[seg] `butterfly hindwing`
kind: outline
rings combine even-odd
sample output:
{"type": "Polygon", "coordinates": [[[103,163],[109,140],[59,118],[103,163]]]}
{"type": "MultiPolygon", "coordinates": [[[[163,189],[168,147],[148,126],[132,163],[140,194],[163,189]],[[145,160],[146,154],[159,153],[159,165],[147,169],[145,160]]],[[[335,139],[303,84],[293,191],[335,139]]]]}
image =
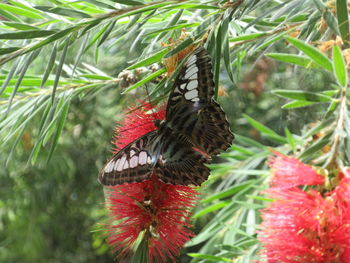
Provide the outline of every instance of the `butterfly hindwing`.
{"type": "Polygon", "coordinates": [[[190,145],[183,143],[178,141],[175,134],[172,134],[164,137],[162,145],[163,145],[156,167],[157,167],[157,175],[160,180],[164,182],[179,185],[199,185],[207,179],[209,175],[209,168],[203,164],[209,163],[209,160],[201,154],[193,149],[190,145]]]}
{"type": "Polygon", "coordinates": [[[202,48],[198,48],[189,58],[183,67],[175,82],[173,90],[169,98],[167,109],[167,114],[166,119],[174,129],[188,138],[195,146],[209,155],[215,155],[227,149],[231,144],[234,137],[229,127],[225,114],[219,104],[213,100],[215,85],[213,79],[211,60],[207,52],[202,48]]]}
{"type": "Polygon", "coordinates": [[[128,145],[122,149],[110,159],[101,171],[100,170],[99,179],[100,183],[104,185],[113,185],[136,182],[141,182],[148,179],[152,172],[155,164],[154,151],[153,146],[157,136],[157,131],[153,131],[139,138],[128,145]]]}

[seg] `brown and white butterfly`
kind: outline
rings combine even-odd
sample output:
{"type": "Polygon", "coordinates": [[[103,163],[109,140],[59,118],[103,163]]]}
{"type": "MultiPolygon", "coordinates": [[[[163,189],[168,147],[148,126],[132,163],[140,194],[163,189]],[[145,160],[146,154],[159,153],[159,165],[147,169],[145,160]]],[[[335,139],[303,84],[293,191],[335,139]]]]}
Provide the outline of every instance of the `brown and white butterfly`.
{"type": "Polygon", "coordinates": [[[132,142],[122,149],[110,159],[100,172],[99,179],[101,184],[110,186],[147,180],[155,173],[159,180],[168,183],[182,185],[200,185],[209,177],[209,169],[205,164],[210,162],[210,157],[227,149],[231,144],[234,137],[230,129],[225,114],[220,106],[213,98],[215,85],[213,79],[211,60],[207,52],[203,47],[198,47],[189,57],[176,79],[167,104],[165,120],[155,122],[158,129],[148,133],[132,142]]]}

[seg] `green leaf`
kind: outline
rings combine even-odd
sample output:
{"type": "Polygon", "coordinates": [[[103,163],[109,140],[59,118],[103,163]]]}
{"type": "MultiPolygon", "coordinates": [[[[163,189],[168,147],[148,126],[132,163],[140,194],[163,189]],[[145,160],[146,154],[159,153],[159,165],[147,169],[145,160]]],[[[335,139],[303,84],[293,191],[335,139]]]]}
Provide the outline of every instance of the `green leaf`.
{"type": "Polygon", "coordinates": [[[202,200],[201,199],[201,203],[207,203],[215,200],[224,198],[229,197],[243,190],[244,189],[248,188],[255,183],[256,183],[256,180],[249,180],[240,184],[235,185],[223,191],[212,195],[202,200]]]}
{"type": "Polygon", "coordinates": [[[129,0],[111,0],[111,1],[122,4],[127,5],[135,6],[136,5],[143,5],[145,4],[141,1],[129,0]]]}
{"type": "Polygon", "coordinates": [[[197,253],[188,253],[188,255],[194,258],[197,258],[206,260],[206,262],[232,262],[231,259],[223,257],[209,255],[197,253]]]}
{"type": "Polygon", "coordinates": [[[326,56],[320,51],[314,47],[305,43],[301,40],[290,37],[286,37],[286,39],[298,49],[311,58],[314,62],[318,64],[328,71],[332,71],[332,64],[328,57],[326,56]]]}
{"type": "Polygon", "coordinates": [[[67,117],[70,102],[69,98],[64,104],[60,115],[57,121],[57,126],[56,131],[50,150],[47,160],[47,162],[49,162],[57,146],[58,140],[60,136],[64,126],[65,121],[67,117]]]}
{"type": "Polygon", "coordinates": [[[285,132],[285,133],[288,143],[291,147],[294,153],[295,151],[296,153],[296,144],[292,134],[286,126],[284,130],[285,132]]]}
{"type": "Polygon", "coordinates": [[[61,74],[63,66],[67,52],[69,44],[69,36],[65,41],[64,49],[63,49],[59,64],[57,68],[55,79],[53,87],[52,94],[51,99],[52,97],[52,103],[54,103],[54,100],[57,87],[58,87],[59,81],[61,74]]]}
{"type": "Polygon", "coordinates": [[[281,33],[274,35],[270,36],[272,37],[266,38],[263,42],[262,40],[262,44],[260,44],[257,48],[256,46],[256,50],[260,50],[270,46],[274,43],[284,38],[287,33],[288,32],[281,32],[281,33]]]}
{"type": "Polygon", "coordinates": [[[110,4],[104,3],[98,0],[86,0],[86,2],[92,3],[92,4],[103,8],[110,9],[116,9],[112,4],[114,3],[110,2],[110,4]]]}
{"type": "Polygon", "coordinates": [[[167,49],[162,49],[156,53],[144,59],[133,64],[126,69],[130,70],[135,69],[141,67],[150,65],[157,62],[160,62],[162,58],[168,51],[167,49]]]}
{"type": "Polygon", "coordinates": [[[164,68],[161,69],[153,73],[142,80],[131,86],[122,92],[121,94],[124,94],[141,86],[146,83],[147,83],[151,80],[159,76],[165,72],[166,72],[166,69],[164,68]]]}
{"type": "Polygon", "coordinates": [[[337,25],[337,21],[332,12],[332,10],[325,5],[322,0],[313,0],[313,1],[318,9],[324,20],[327,24],[330,29],[336,34],[339,35],[338,27],[337,25]]]}
{"type": "Polygon", "coordinates": [[[245,147],[240,147],[242,146],[236,145],[235,144],[233,145],[229,148],[233,151],[241,152],[243,154],[249,156],[254,155],[254,152],[250,150],[245,147]]]}
{"type": "Polygon", "coordinates": [[[27,31],[22,31],[10,33],[6,33],[0,34],[0,39],[29,39],[43,37],[51,35],[55,33],[56,33],[56,31],[50,30],[25,30],[27,31]]]}
{"type": "Polygon", "coordinates": [[[84,52],[84,53],[99,39],[106,31],[110,26],[110,24],[105,25],[97,34],[96,33],[88,45],[85,47],[84,52]]]}
{"type": "Polygon", "coordinates": [[[249,115],[244,114],[244,118],[254,127],[261,132],[272,139],[273,139],[279,142],[284,143],[286,142],[286,139],[283,137],[279,135],[271,129],[265,126],[259,122],[248,116],[249,115]]]}
{"type": "Polygon", "coordinates": [[[115,20],[110,23],[109,24],[107,29],[102,36],[97,46],[99,47],[108,37],[109,35],[112,31],[114,27],[116,22],[118,21],[116,20],[115,20]]]}
{"type": "Polygon", "coordinates": [[[220,74],[221,58],[222,39],[222,35],[226,34],[226,32],[221,32],[226,29],[227,31],[227,27],[225,27],[225,24],[223,29],[223,24],[221,23],[218,29],[215,40],[215,51],[214,49],[215,54],[213,58],[213,68],[215,88],[214,94],[214,98],[217,99],[218,95],[219,81],[220,74]]]}
{"type": "Polygon", "coordinates": [[[55,107],[53,107],[51,102],[50,100],[46,100],[43,104],[45,105],[46,103],[46,107],[43,112],[41,122],[39,126],[39,131],[38,133],[40,137],[36,142],[33,148],[29,158],[28,161],[29,162],[33,165],[35,164],[38,156],[41,149],[42,144],[42,140],[43,134],[41,133],[44,127],[45,127],[49,120],[52,116],[54,112],[55,107]]]}
{"type": "Polygon", "coordinates": [[[198,10],[203,9],[220,9],[220,7],[218,6],[210,5],[186,3],[184,4],[175,4],[165,8],[163,9],[194,9],[198,10]]]}
{"type": "MultiPolygon", "coordinates": [[[[22,64],[20,63],[14,63],[11,68],[10,72],[8,73],[6,78],[2,85],[0,92],[0,95],[2,95],[9,82],[10,82],[12,78],[15,74],[17,70],[19,64],[22,64]]],[[[23,57],[19,59],[15,62],[22,62],[22,58],[23,59],[25,58],[23,57]]]]}
{"type": "Polygon", "coordinates": [[[74,18],[90,18],[91,16],[87,14],[80,11],[75,10],[71,9],[58,7],[42,6],[35,6],[35,8],[42,11],[56,14],[64,16],[66,16],[74,18]]]}
{"type": "Polygon", "coordinates": [[[334,45],[333,48],[333,68],[335,76],[336,76],[339,83],[342,87],[345,87],[347,84],[347,73],[346,66],[342,53],[340,49],[337,45],[334,45]]]}
{"type": "Polygon", "coordinates": [[[319,151],[320,150],[330,142],[329,135],[330,137],[331,133],[326,136],[322,138],[318,141],[309,147],[297,157],[301,159],[306,158],[310,158],[311,155],[319,151]]]}
{"type": "Polygon", "coordinates": [[[5,21],[2,23],[10,27],[20,30],[38,30],[40,29],[34,26],[22,23],[14,22],[5,22],[5,21]]]}
{"type": "Polygon", "coordinates": [[[301,56],[292,54],[282,53],[267,53],[266,56],[280,61],[293,64],[307,68],[309,68],[313,64],[312,60],[306,57],[301,56]]]}
{"type": "Polygon", "coordinates": [[[11,13],[7,11],[0,8],[0,15],[9,20],[19,22],[19,23],[23,22],[23,21],[11,13]]]}
{"type": "Polygon", "coordinates": [[[27,50],[26,52],[29,52],[36,49],[46,45],[61,38],[66,36],[70,33],[79,29],[78,25],[73,27],[71,27],[58,32],[51,36],[38,43],[32,47],[27,50]]]}
{"type": "Polygon", "coordinates": [[[57,52],[57,48],[55,44],[54,47],[52,49],[51,55],[44,73],[40,87],[43,87],[45,84],[50,74],[55,63],[56,56],[57,52]]]}
{"type": "Polygon", "coordinates": [[[221,201],[223,202],[219,202],[204,208],[192,216],[192,218],[198,218],[204,216],[206,214],[213,212],[222,208],[230,204],[230,202],[226,201],[221,201]]]}
{"type": "Polygon", "coordinates": [[[307,107],[307,106],[315,104],[316,102],[305,101],[295,100],[290,102],[289,102],[285,104],[280,108],[285,109],[289,109],[298,108],[307,107]]]}
{"type": "MultiPolygon", "coordinates": [[[[223,56],[224,60],[225,68],[232,83],[234,83],[234,74],[232,68],[231,62],[231,58],[229,42],[228,38],[229,34],[227,32],[228,29],[227,29],[225,34],[223,37],[223,48],[222,46],[223,52],[223,56]]],[[[229,21],[227,21],[227,26],[229,25],[229,21]]]]}
{"type": "Polygon", "coordinates": [[[243,144],[244,145],[252,146],[260,149],[266,149],[266,146],[265,146],[258,142],[250,138],[243,136],[244,135],[235,134],[235,138],[238,142],[243,144]]]}
{"type": "Polygon", "coordinates": [[[302,101],[315,102],[329,102],[333,99],[331,97],[321,94],[312,92],[296,90],[273,90],[272,93],[285,98],[293,99],[302,101]]]}
{"type": "Polygon", "coordinates": [[[44,17],[43,17],[36,12],[31,11],[27,9],[22,8],[11,5],[5,4],[0,3],[0,9],[5,10],[18,15],[24,16],[29,18],[40,19],[44,19],[44,17]]]}
{"type": "Polygon", "coordinates": [[[254,34],[249,34],[236,37],[232,38],[229,39],[230,42],[232,42],[245,41],[257,39],[261,37],[263,37],[267,35],[267,33],[252,33],[254,34]]]}
{"type": "Polygon", "coordinates": [[[73,68],[71,76],[73,77],[77,66],[83,53],[84,53],[85,48],[89,39],[89,31],[84,37],[84,38],[81,44],[80,45],[80,46],[75,59],[73,68]]]}
{"type": "Polygon", "coordinates": [[[15,51],[20,49],[20,47],[11,47],[9,48],[0,48],[0,55],[5,55],[3,54],[11,53],[15,51]]]}
{"type": "Polygon", "coordinates": [[[152,11],[168,5],[172,3],[173,2],[166,2],[160,3],[154,2],[154,4],[151,4],[151,1],[149,5],[145,5],[145,7],[136,9],[136,10],[131,11],[123,14],[118,17],[121,18],[122,18],[131,16],[137,14],[144,13],[148,11],[152,11]]]}
{"type": "Polygon", "coordinates": [[[348,4],[346,0],[336,0],[336,12],[337,16],[338,24],[339,31],[344,44],[347,49],[349,46],[350,38],[349,31],[349,27],[348,8],[348,4]]]}
{"type": "Polygon", "coordinates": [[[29,66],[34,60],[37,56],[39,54],[40,50],[36,50],[38,51],[33,52],[29,55],[27,60],[23,66],[21,70],[20,74],[16,82],[15,86],[13,90],[10,98],[8,102],[8,106],[7,109],[6,114],[10,111],[13,99],[20,85],[29,66]]]}

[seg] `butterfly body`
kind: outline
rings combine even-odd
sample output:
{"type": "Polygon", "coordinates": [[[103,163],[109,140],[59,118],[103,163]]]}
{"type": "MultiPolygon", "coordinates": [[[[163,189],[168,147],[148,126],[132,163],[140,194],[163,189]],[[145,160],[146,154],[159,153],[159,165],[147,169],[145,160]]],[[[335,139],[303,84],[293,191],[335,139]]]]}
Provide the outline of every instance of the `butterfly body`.
{"type": "Polygon", "coordinates": [[[232,142],[234,136],[231,132],[225,115],[219,104],[213,98],[215,85],[213,80],[211,60],[204,48],[198,48],[187,60],[176,79],[172,91],[168,100],[165,119],[153,121],[157,130],[148,133],[129,144],[112,157],[99,174],[99,181],[105,185],[114,185],[135,182],[140,182],[148,179],[154,174],[162,181],[166,183],[185,185],[199,185],[209,177],[209,169],[205,164],[210,163],[211,157],[227,149],[232,142]]]}

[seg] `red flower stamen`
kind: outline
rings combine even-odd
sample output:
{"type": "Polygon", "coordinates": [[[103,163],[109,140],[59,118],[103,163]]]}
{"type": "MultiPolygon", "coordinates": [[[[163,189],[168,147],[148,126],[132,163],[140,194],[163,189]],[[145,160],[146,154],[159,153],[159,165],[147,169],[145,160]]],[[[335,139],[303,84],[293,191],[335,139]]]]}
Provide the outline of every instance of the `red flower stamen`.
{"type": "Polygon", "coordinates": [[[303,163],[295,158],[286,156],[276,151],[274,151],[275,156],[273,156],[269,159],[269,163],[268,163],[272,170],[274,176],[272,180],[272,187],[283,188],[289,188],[302,185],[317,185],[324,184],[324,177],[315,172],[313,168],[303,163]]]}

